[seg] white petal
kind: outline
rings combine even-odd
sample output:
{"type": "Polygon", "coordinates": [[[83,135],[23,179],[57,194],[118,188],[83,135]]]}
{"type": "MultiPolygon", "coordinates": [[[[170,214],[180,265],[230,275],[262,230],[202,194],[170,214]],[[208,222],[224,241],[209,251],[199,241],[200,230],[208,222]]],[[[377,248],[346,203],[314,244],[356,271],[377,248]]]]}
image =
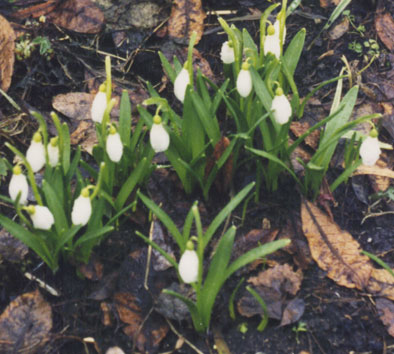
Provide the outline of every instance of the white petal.
{"type": "Polygon", "coordinates": [[[45,164],[45,151],[44,146],[42,142],[35,142],[33,139],[26,153],[26,158],[30,165],[31,165],[33,172],[37,172],[42,169],[42,168],[45,164]]]}
{"type": "Polygon", "coordinates": [[[360,149],[360,155],[362,159],[362,163],[365,165],[369,166],[373,166],[379,158],[381,151],[378,140],[379,139],[368,136],[362,143],[360,149]]]}
{"type": "Polygon", "coordinates": [[[291,117],[292,111],[290,103],[285,95],[276,96],[273,99],[271,108],[274,112],[273,113],[275,119],[277,123],[282,124],[284,124],[288,122],[290,117],[291,117]]]}
{"type": "Polygon", "coordinates": [[[17,175],[13,174],[10,180],[9,187],[9,194],[12,200],[15,201],[19,192],[21,192],[21,196],[19,202],[21,204],[26,204],[27,200],[28,190],[28,184],[26,176],[21,173],[17,175]]]}
{"type": "Polygon", "coordinates": [[[239,73],[236,84],[237,86],[237,90],[242,97],[247,97],[250,93],[252,89],[252,82],[251,75],[249,70],[244,70],[242,69],[239,73]]]}
{"type": "Polygon", "coordinates": [[[119,133],[114,133],[116,134],[109,134],[107,138],[106,145],[106,150],[109,157],[113,162],[119,162],[122,156],[123,150],[123,146],[119,133]]]}
{"type": "Polygon", "coordinates": [[[235,61],[234,50],[233,48],[229,46],[228,41],[227,41],[222,44],[220,56],[221,56],[221,59],[224,64],[230,64],[234,62],[235,61]]]}
{"type": "Polygon", "coordinates": [[[54,223],[54,218],[52,214],[48,208],[44,206],[36,205],[35,206],[35,213],[30,215],[31,218],[33,223],[34,228],[39,229],[45,230],[49,230],[54,223]]]}
{"type": "Polygon", "coordinates": [[[150,132],[150,143],[153,149],[156,153],[166,151],[168,148],[170,142],[170,138],[169,135],[163,126],[161,122],[160,124],[153,124],[151,129],[150,132]]]}
{"type": "Polygon", "coordinates": [[[266,36],[264,43],[264,55],[268,55],[266,54],[271,53],[278,59],[280,58],[280,45],[279,36],[277,36],[274,34],[275,35],[270,35],[266,36]]]}
{"type": "Polygon", "coordinates": [[[54,167],[58,164],[59,160],[59,148],[56,144],[56,147],[49,143],[47,147],[48,152],[49,164],[53,167],[54,167]]]}
{"type": "Polygon", "coordinates": [[[190,82],[189,74],[187,70],[183,67],[182,69],[176,78],[174,84],[174,93],[177,98],[182,102],[184,101],[185,94],[187,86],[190,82]]]}
{"type": "Polygon", "coordinates": [[[75,225],[81,225],[83,226],[87,224],[89,220],[92,213],[92,209],[90,197],[85,197],[81,195],[74,201],[74,203],[71,215],[72,223],[75,225]]]}
{"type": "Polygon", "coordinates": [[[96,95],[92,103],[91,110],[91,117],[94,122],[101,123],[103,118],[104,113],[107,106],[106,92],[99,91],[96,95]]]}
{"type": "MultiPolygon", "coordinates": [[[[275,34],[278,38],[279,40],[280,30],[280,23],[277,19],[274,24],[275,34]]],[[[283,36],[283,43],[285,42],[286,34],[286,26],[284,27],[283,36]]]]}
{"type": "Polygon", "coordinates": [[[178,269],[179,271],[180,276],[185,283],[192,283],[197,281],[198,277],[198,270],[199,262],[198,257],[196,251],[192,250],[186,250],[183,254],[180,260],[178,269]]]}

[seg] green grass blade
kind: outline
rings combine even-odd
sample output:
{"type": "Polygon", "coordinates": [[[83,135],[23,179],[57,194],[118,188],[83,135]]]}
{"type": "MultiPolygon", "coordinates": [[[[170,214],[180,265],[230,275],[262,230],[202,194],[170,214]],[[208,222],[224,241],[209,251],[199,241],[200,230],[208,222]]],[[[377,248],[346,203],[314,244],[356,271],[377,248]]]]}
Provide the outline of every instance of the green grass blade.
{"type": "Polygon", "coordinates": [[[285,53],[283,57],[283,61],[288,69],[290,75],[293,76],[300,58],[304,45],[306,33],[306,30],[303,28],[296,34],[288,46],[285,53]]]}
{"type": "Polygon", "coordinates": [[[58,235],[61,235],[64,231],[68,229],[68,223],[67,218],[64,212],[64,207],[57,196],[57,194],[50,184],[44,180],[43,183],[43,190],[47,204],[48,208],[50,209],[53,214],[55,221],[55,228],[58,235]]]}

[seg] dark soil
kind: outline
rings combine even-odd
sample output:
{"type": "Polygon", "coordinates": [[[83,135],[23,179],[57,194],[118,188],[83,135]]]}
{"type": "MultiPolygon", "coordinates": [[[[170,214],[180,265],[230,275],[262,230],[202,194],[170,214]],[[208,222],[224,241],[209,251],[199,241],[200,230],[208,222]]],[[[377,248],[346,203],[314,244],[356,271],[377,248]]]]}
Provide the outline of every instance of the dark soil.
{"type": "MultiPolygon", "coordinates": [[[[137,351],[135,342],[123,332],[125,324],[120,320],[113,295],[118,292],[130,292],[139,296],[138,304],[152,321],[146,320],[146,326],[141,330],[147,339],[146,353],[196,353],[186,342],[177,350],[176,344],[180,337],[171,329],[159,345],[152,344],[153,328],[166,324],[163,316],[151,310],[156,304],[159,292],[177,279],[173,270],[158,272],[151,270],[149,278],[149,292],[143,286],[146,263],[146,245],[136,237],[133,230],[140,229],[147,235],[150,224],[144,219],[145,211],[141,208],[135,216],[121,226],[120,231],[111,234],[95,251],[95,257],[104,269],[104,279],[96,281],[79,278],[73,265],[63,264],[54,276],[32,253],[21,263],[14,263],[4,260],[0,265],[0,313],[19,295],[37,288],[37,283],[26,279],[23,274],[28,271],[58,290],[62,296],[56,297],[40,290],[53,309],[53,327],[50,338],[42,353],[60,354],[105,353],[107,348],[117,345],[127,353],[137,351]],[[103,323],[103,303],[108,305],[111,322],[106,327],[103,323]],[[87,337],[94,337],[95,344],[84,342],[87,337]]],[[[281,327],[279,321],[271,319],[263,333],[256,330],[261,319],[258,315],[248,319],[239,315],[234,322],[228,315],[228,300],[243,274],[237,274],[228,281],[217,299],[210,332],[206,334],[196,334],[189,321],[171,321],[175,329],[203,353],[228,353],[218,349],[220,335],[232,354],[320,353],[330,354],[394,353],[394,341],[379,318],[373,297],[361,291],[341,287],[327,277],[314,262],[303,272],[304,278],[297,297],[305,301],[305,311],[300,321],[305,322],[307,331],[296,333],[297,323],[281,327]],[[246,327],[247,331],[241,332],[240,327],[246,327]]],[[[53,96],[60,93],[85,90],[84,74],[87,64],[99,72],[103,66],[102,56],[84,50],[81,46],[90,42],[92,37],[71,33],[74,47],[57,41],[63,34],[49,24],[44,33],[53,39],[56,56],[49,61],[37,56],[27,61],[17,63],[9,94],[25,109],[32,107],[49,113],[53,96]],[[68,69],[65,75],[64,63],[68,69]]],[[[332,208],[335,220],[341,228],[350,232],[364,250],[379,255],[393,268],[394,264],[394,218],[390,215],[369,218],[361,225],[368,207],[355,192],[355,183],[350,182],[337,190],[334,197],[339,206],[332,208]]],[[[351,32],[332,43],[324,32],[310,51],[304,51],[295,78],[303,97],[311,86],[337,74],[343,65],[340,59],[345,54],[349,62],[359,56],[347,48],[356,37],[351,32]],[[334,46],[336,53],[324,60],[317,59],[334,46]]],[[[284,181],[276,195],[264,194],[258,204],[250,203],[244,224],[237,232],[239,239],[254,228],[260,228],[263,218],[268,218],[273,228],[282,228],[290,218],[295,225],[299,220],[300,197],[291,182],[284,181]]],[[[198,193],[190,197],[183,195],[175,176],[155,174],[147,190],[163,202],[163,209],[180,223],[195,199],[203,200],[198,193]]],[[[160,82],[162,74],[157,56],[150,51],[140,50],[129,73],[122,75],[115,69],[114,75],[125,82],[140,77],[155,84],[160,82]],[[152,60],[152,64],[146,65],[147,60],[152,60]]],[[[224,36],[214,32],[203,37],[197,48],[209,62],[215,75],[221,77],[218,52],[224,36]]],[[[364,23],[369,38],[377,38],[373,25],[375,1],[353,1],[349,8],[357,23],[364,23]]],[[[269,3],[255,0],[234,1],[204,1],[205,10],[238,9],[237,16],[247,15],[249,8],[264,9],[269,3]]],[[[34,128],[34,122],[27,116],[14,121],[21,133],[0,139],[0,153],[10,158],[3,144],[7,139],[25,150],[34,128]]],[[[288,39],[304,26],[307,30],[306,46],[315,38],[322,24],[299,15],[292,15],[288,21],[288,39]]],[[[210,202],[201,204],[203,224],[207,224],[228,201],[228,196],[213,191],[210,202]]],[[[328,18],[333,8],[323,10],[315,0],[304,5],[302,12],[328,18]]],[[[334,86],[329,86],[320,92],[322,107],[328,111],[334,86]]],[[[258,21],[236,22],[239,28],[245,27],[256,39],[258,35],[258,21]]],[[[253,177],[251,172],[245,172],[237,176],[235,186],[239,189],[253,177]]],[[[163,40],[154,36],[144,43],[143,49],[158,49],[163,40]]],[[[103,51],[115,53],[111,40],[105,35],[99,38],[103,51]]],[[[1,119],[9,119],[14,112],[5,104],[5,99],[1,97],[0,102],[4,106],[1,119]]],[[[367,196],[372,193],[368,178],[357,181],[367,196]]],[[[239,207],[233,215],[233,223],[238,225],[242,211],[239,207]]],[[[0,213],[12,216],[12,210],[0,203],[0,213]]],[[[209,16],[206,23],[217,27],[216,16],[209,16]]],[[[7,194],[6,182],[0,185],[0,194],[7,194]]],[[[368,71],[379,71],[379,63],[374,63],[368,71]]],[[[294,264],[290,255],[282,255],[287,263],[294,264]]],[[[385,8],[392,10],[390,0],[385,8]]],[[[361,92],[360,102],[366,99],[361,92]]]]}

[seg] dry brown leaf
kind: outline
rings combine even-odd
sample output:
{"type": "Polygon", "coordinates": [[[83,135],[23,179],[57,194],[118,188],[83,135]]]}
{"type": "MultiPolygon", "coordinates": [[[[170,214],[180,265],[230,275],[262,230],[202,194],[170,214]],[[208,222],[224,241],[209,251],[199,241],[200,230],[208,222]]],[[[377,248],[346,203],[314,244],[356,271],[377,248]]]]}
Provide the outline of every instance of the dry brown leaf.
{"type": "Polygon", "coordinates": [[[369,281],[373,268],[368,257],[360,254],[361,248],[359,244],[348,232],[343,230],[316,206],[307,200],[303,200],[301,210],[302,226],[304,234],[308,241],[312,256],[319,266],[319,267],[327,272],[327,276],[332,279],[338,284],[350,288],[365,289],[369,281]]]}
{"type": "Polygon", "coordinates": [[[376,14],[375,19],[375,28],[378,35],[380,39],[390,51],[394,51],[394,22],[393,17],[389,14],[391,13],[382,13],[380,12],[376,14]]]}
{"type": "Polygon", "coordinates": [[[78,267],[78,271],[86,278],[93,281],[97,281],[102,279],[103,275],[104,266],[103,265],[94,255],[92,255],[88,263],[83,263],[78,267]]]}
{"type": "Polygon", "coordinates": [[[376,304],[377,309],[381,320],[386,326],[389,334],[393,337],[394,337],[394,304],[393,302],[383,298],[381,299],[377,299],[376,304]]]}
{"type": "MultiPolygon", "coordinates": [[[[298,138],[299,137],[303,134],[310,128],[310,124],[307,122],[303,122],[295,121],[291,123],[290,128],[291,132],[298,138]]],[[[319,142],[320,137],[320,133],[317,129],[310,134],[304,140],[306,144],[314,149],[317,149],[319,142]]]]}
{"type": "Polygon", "coordinates": [[[332,5],[336,5],[335,6],[339,4],[341,0],[320,0],[320,5],[322,8],[326,8],[332,5]]]}
{"type": "Polygon", "coordinates": [[[94,98],[93,94],[82,92],[72,92],[70,93],[57,95],[53,98],[52,105],[54,109],[71,119],[80,120],[90,119],[90,109],[94,98]]]}
{"type": "Polygon", "coordinates": [[[48,1],[34,5],[31,6],[26,8],[19,9],[19,10],[12,13],[12,17],[22,19],[27,19],[30,17],[35,18],[39,18],[40,16],[44,16],[53,11],[59,3],[59,1],[57,0],[48,0],[48,1]]]}
{"type": "MultiPolygon", "coordinates": [[[[159,221],[153,220],[151,224],[150,234],[152,238],[152,240],[171,256],[171,257],[175,259],[174,252],[170,244],[171,243],[166,240],[163,229],[159,221]]],[[[171,267],[172,267],[171,263],[165,258],[155,249],[153,247],[152,252],[154,256],[153,262],[153,269],[156,271],[163,271],[171,267]]]]}
{"type": "Polygon", "coordinates": [[[283,312],[282,318],[280,326],[284,326],[293,323],[297,322],[302,316],[304,312],[305,308],[305,303],[302,299],[296,298],[290,301],[286,306],[283,312]]]}
{"type": "Polygon", "coordinates": [[[54,24],[72,31],[83,33],[88,33],[92,34],[100,32],[104,22],[104,13],[90,0],[66,0],[57,7],[56,10],[50,13],[47,18],[54,24]]]}
{"type": "Polygon", "coordinates": [[[294,295],[299,291],[303,277],[302,272],[300,269],[295,273],[287,263],[283,265],[278,265],[273,268],[259,273],[258,276],[249,278],[247,283],[251,283],[255,286],[263,286],[275,289],[276,291],[283,292],[294,295]]]}
{"type": "Polygon", "coordinates": [[[14,53],[15,45],[14,43],[15,39],[15,35],[14,31],[8,21],[4,17],[0,15],[0,86],[3,91],[7,91],[10,85],[13,72],[14,58],[14,53]]]}
{"type": "Polygon", "coordinates": [[[349,19],[346,17],[344,17],[342,21],[333,27],[328,33],[330,39],[332,40],[336,40],[343,36],[348,30],[349,28],[349,19]]]}
{"type": "Polygon", "coordinates": [[[0,352],[4,354],[19,353],[29,353],[33,354],[39,352],[41,347],[49,340],[49,332],[52,327],[52,313],[50,305],[44,299],[38,290],[24,294],[18,297],[9,304],[0,317],[0,352]]]}
{"type": "Polygon", "coordinates": [[[203,34],[204,26],[204,20],[206,16],[205,12],[203,10],[201,0],[174,0],[172,6],[170,18],[168,22],[168,28],[169,36],[178,43],[184,44],[188,43],[191,35],[194,31],[197,33],[196,44],[199,42],[203,34]]]}
{"type": "Polygon", "coordinates": [[[388,168],[378,166],[378,165],[371,166],[361,165],[353,174],[353,176],[360,175],[365,175],[365,174],[369,175],[373,175],[390,178],[394,178],[394,171],[388,168]]]}
{"type": "Polygon", "coordinates": [[[387,270],[383,269],[379,269],[373,268],[371,276],[367,289],[370,292],[374,295],[387,297],[389,299],[394,300],[394,278],[387,270]]]}

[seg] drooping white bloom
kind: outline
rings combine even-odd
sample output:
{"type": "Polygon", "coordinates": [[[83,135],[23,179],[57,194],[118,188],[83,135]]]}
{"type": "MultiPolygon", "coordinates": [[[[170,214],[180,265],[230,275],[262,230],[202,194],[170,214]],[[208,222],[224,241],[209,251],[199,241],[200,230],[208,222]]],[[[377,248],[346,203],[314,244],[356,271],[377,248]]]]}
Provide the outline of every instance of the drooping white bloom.
{"type": "Polygon", "coordinates": [[[86,189],[83,189],[80,195],[74,202],[71,215],[72,223],[75,225],[80,225],[85,226],[88,222],[91,216],[92,212],[92,207],[88,189],[84,188],[86,189]]]}
{"type": "Polygon", "coordinates": [[[174,93],[177,98],[183,103],[186,91],[186,89],[190,82],[190,79],[189,74],[187,69],[183,68],[182,69],[176,78],[174,84],[174,93]]]}
{"type": "Polygon", "coordinates": [[[119,133],[117,132],[115,127],[111,126],[110,131],[107,137],[106,146],[106,150],[109,157],[113,162],[119,162],[122,156],[123,152],[123,146],[119,133]]]}
{"type": "MultiPolygon", "coordinates": [[[[267,31],[267,36],[265,37],[264,46],[264,55],[268,55],[266,54],[271,53],[279,60],[280,56],[280,45],[279,34],[276,30],[273,25],[269,25],[267,31]]],[[[276,26],[279,27],[279,25],[276,26]]]]}
{"type": "Polygon", "coordinates": [[[280,125],[287,123],[292,114],[292,109],[290,103],[287,98],[283,93],[283,91],[280,87],[276,90],[276,94],[272,101],[271,109],[273,110],[273,115],[277,123],[282,124],[280,125]]]}
{"type": "Polygon", "coordinates": [[[161,121],[161,117],[157,115],[156,115],[153,120],[153,124],[151,129],[150,132],[150,143],[153,149],[156,153],[166,151],[168,148],[170,142],[170,138],[168,133],[164,127],[161,121]]]}
{"type": "Polygon", "coordinates": [[[365,165],[369,166],[373,166],[379,158],[381,151],[381,150],[379,146],[379,142],[377,137],[368,136],[362,143],[360,149],[360,155],[362,159],[362,163],[365,165]]]}
{"type": "Polygon", "coordinates": [[[234,62],[235,61],[234,48],[230,45],[229,41],[225,41],[222,45],[221,50],[221,54],[220,52],[221,59],[224,64],[230,64],[234,62]]]}
{"type": "Polygon", "coordinates": [[[249,69],[249,64],[245,62],[245,63],[242,64],[242,67],[238,75],[236,85],[238,93],[243,97],[247,97],[250,93],[252,90],[252,80],[251,75],[249,69]]]}
{"type": "Polygon", "coordinates": [[[9,187],[9,194],[12,200],[15,201],[19,193],[21,193],[19,201],[19,203],[24,205],[27,201],[28,189],[28,184],[26,176],[22,173],[21,167],[17,165],[13,169],[13,174],[10,180],[9,187]]]}
{"type": "Polygon", "coordinates": [[[104,113],[106,109],[107,105],[107,100],[105,90],[105,86],[101,85],[99,90],[93,100],[91,108],[91,117],[93,121],[97,123],[101,123],[103,119],[104,113]]]}
{"type": "Polygon", "coordinates": [[[26,153],[26,158],[30,165],[33,171],[33,172],[37,172],[42,169],[45,164],[45,149],[42,140],[41,134],[37,131],[34,135],[30,145],[26,153]]]}
{"type": "Polygon", "coordinates": [[[49,164],[53,167],[54,167],[58,164],[59,160],[59,154],[58,137],[53,137],[47,147],[49,164]]]}
{"type": "Polygon", "coordinates": [[[39,229],[45,230],[49,230],[54,223],[54,219],[53,215],[49,209],[47,207],[38,205],[32,206],[34,205],[29,205],[27,209],[30,215],[30,217],[33,223],[34,228],[39,229]]]}
{"type": "Polygon", "coordinates": [[[198,272],[199,262],[197,253],[193,250],[186,250],[183,254],[180,260],[178,270],[179,270],[179,274],[181,278],[184,282],[188,284],[191,283],[196,282],[198,278],[198,272]]]}

